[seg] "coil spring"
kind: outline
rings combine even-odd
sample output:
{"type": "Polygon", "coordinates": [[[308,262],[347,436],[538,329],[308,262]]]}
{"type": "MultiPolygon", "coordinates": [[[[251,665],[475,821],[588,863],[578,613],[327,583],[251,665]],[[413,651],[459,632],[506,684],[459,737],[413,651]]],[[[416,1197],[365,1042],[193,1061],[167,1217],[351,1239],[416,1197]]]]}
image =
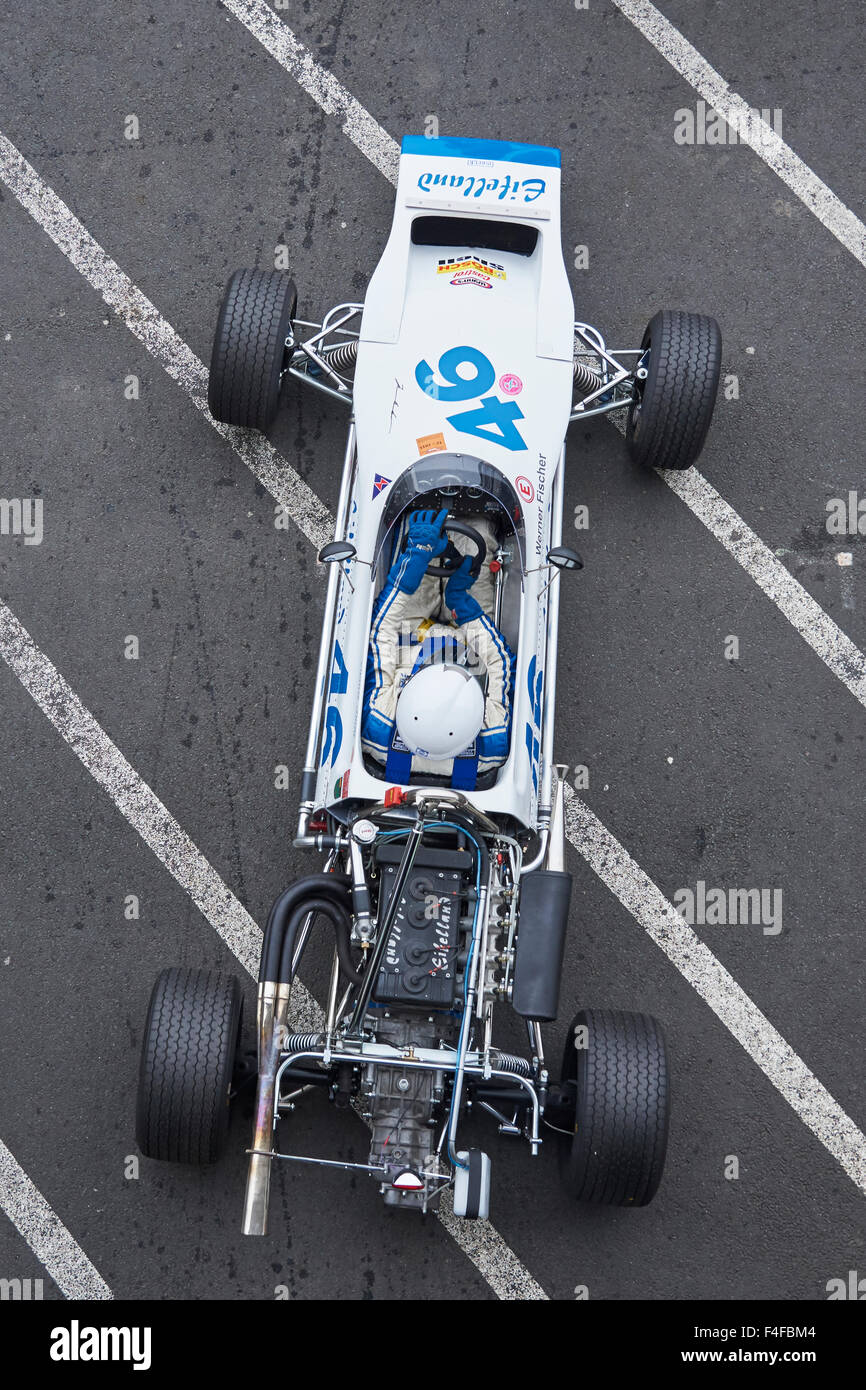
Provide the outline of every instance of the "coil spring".
{"type": "Polygon", "coordinates": [[[508,1071],[527,1077],[531,1075],[531,1067],[529,1062],[525,1058],[510,1054],[499,1052],[497,1054],[497,1069],[508,1071]]]}
{"type": "Polygon", "coordinates": [[[358,343],[354,340],[350,340],[326,351],[323,355],[331,367],[338,371],[351,369],[356,362],[358,343]]]}
{"type": "Polygon", "coordinates": [[[595,390],[603,384],[603,379],[597,371],[575,358],[574,363],[574,378],[575,384],[578,389],[588,393],[595,390]]]}
{"type": "Polygon", "coordinates": [[[317,1049],[322,1046],[323,1040],[322,1034],[289,1034],[284,1041],[284,1050],[291,1052],[305,1052],[317,1049]]]}

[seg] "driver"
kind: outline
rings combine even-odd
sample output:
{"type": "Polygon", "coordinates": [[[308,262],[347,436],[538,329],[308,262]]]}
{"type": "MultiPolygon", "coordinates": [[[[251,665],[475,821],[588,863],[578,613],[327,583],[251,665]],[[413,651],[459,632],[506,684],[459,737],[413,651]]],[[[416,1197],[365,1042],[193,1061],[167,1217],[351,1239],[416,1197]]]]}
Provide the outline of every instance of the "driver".
{"type": "Polygon", "coordinates": [[[508,757],[515,656],[470,591],[478,576],[472,574],[473,556],[467,553],[445,583],[443,601],[442,580],[427,573],[427,566],[447,549],[446,510],[416,511],[410,515],[406,545],[394,561],[373,609],[361,728],[363,749],[384,765],[387,779],[405,784],[411,773],[447,775],[454,787],[472,791],[480,774],[498,766],[508,757]]]}

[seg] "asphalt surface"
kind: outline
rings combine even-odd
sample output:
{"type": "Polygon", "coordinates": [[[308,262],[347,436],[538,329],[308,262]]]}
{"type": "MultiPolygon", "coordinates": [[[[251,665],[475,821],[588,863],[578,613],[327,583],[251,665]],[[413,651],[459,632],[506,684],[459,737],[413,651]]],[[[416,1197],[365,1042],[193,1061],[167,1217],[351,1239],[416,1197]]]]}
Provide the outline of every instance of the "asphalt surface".
{"type": "MultiPolygon", "coordinates": [[[[43,544],[0,536],[1,597],[259,923],[278,890],[312,864],[290,846],[324,592],[307,540],[273,527],[274,500],[8,192],[1,187],[3,496],[44,498],[43,544]],[[274,790],[274,765],[292,768],[291,792],[274,790]],[[139,636],[140,659],[123,659],[126,635],[139,636]],[[123,395],[129,374],[140,378],[139,400],[123,395]]],[[[437,115],[441,133],[553,143],[563,149],[564,246],[587,245],[590,269],[571,272],[578,317],[599,325],[613,346],[635,343],[659,306],[712,312],[723,326],[724,372],[739,377],[739,399],[721,399],[700,469],[861,650],[866,646],[864,539],[827,533],[826,500],[866,487],[862,453],[862,269],[750,149],[678,146],[674,113],[697,95],[607,0],[539,6],[435,0],[403,6],[292,3],[278,15],[396,139],[437,115]]],[[[609,422],[571,427],[565,510],[589,506],[583,573],[563,579],[557,758],[590,768],[585,800],[665,894],[696,884],[783,889],[783,928],[699,926],[699,934],[861,1129],[866,1122],[863,1067],[866,881],[863,792],[864,710],[751,580],[659,478],[637,473],[609,422]],[[739,661],[724,658],[728,635],[739,637],[739,661]]],[[[239,1236],[249,1109],[236,1116],[228,1159],[204,1173],[143,1163],[130,1181],[138,1050],[151,980],[167,964],[237,968],[219,937],[70,751],[2,662],[1,1136],[119,1298],[268,1300],[282,1283],[294,1299],[493,1299],[492,1288],[439,1224],[386,1213],[372,1182],[278,1165],[267,1239],[239,1236]],[[140,897],[140,919],[124,919],[126,895],[140,897]]],[[[205,362],[223,284],[236,265],[270,265],[276,243],[291,246],[304,317],[362,294],[389,229],[393,192],[384,178],[240,23],[216,3],[25,3],[4,16],[2,130],[205,362]],[[127,115],[139,116],[140,139],[123,138],[127,115]]],[[[665,1021],[673,1064],[675,1105],[666,1175],[654,1204],[637,1212],[572,1208],[559,1186],[554,1160],[495,1139],[492,1221],[550,1298],[567,1300],[584,1284],[592,1299],[825,1299],[827,1282],[863,1265],[864,1196],[690,986],[575,852],[575,893],[559,1023],[548,1030],[554,1057],[578,1005],[643,1009],[665,1021]],[[728,1155],[739,1157],[740,1178],[725,1179],[728,1155]]],[[[863,19],[845,2],[774,4],[663,2],[664,13],[754,106],[782,109],[783,137],[856,213],[866,196],[855,131],[862,104],[863,19]]],[[[313,394],[291,394],[271,439],[332,509],[338,490],[346,417],[313,394]]],[[[297,1147],[362,1160],[367,1134],[358,1120],[317,1103],[297,1113],[297,1147]]],[[[40,1264],[6,1218],[0,1226],[0,1276],[39,1277],[40,1264]]],[[[326,962],[313,957],[304,980],[321,999],[326,962]]],[[[504,1019],[503,1043],[520,1041],[516,1022],[504,1019]]]]}

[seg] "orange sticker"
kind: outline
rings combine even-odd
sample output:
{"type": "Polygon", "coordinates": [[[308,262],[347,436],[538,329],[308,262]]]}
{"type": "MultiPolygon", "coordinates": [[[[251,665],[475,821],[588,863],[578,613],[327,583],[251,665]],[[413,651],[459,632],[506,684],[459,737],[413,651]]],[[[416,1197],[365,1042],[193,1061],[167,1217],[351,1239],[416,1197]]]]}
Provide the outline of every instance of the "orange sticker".
{"type": "Polygon", "coordinates": [[[443,433],[437,433],[415,439],[420,455],[424,456],[430,453],[440,451],[446,451],[446,442],[443,433]]]}

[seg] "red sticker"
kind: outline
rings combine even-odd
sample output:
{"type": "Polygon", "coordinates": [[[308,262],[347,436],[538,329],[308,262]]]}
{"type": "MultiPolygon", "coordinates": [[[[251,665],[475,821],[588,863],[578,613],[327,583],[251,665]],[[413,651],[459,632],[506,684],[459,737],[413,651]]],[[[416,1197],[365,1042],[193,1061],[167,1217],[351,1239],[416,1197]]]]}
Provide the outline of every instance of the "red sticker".
{"type": "Polygon", "coordinates": [[[507,395],[512,396],[519,394],[523,388],[523,383],[521,379],[517,374],[509,372],[502,375],[499,380],[499,386],[503,393],[507,395]]]}
{"type": "Polygon", "coordinates": [[[527,478],[521,475],[516,478],[515,483],[516,489],[521,497],[525,502],[530,503],[534,500],[535,490],[531,481],[527,478]]]}

